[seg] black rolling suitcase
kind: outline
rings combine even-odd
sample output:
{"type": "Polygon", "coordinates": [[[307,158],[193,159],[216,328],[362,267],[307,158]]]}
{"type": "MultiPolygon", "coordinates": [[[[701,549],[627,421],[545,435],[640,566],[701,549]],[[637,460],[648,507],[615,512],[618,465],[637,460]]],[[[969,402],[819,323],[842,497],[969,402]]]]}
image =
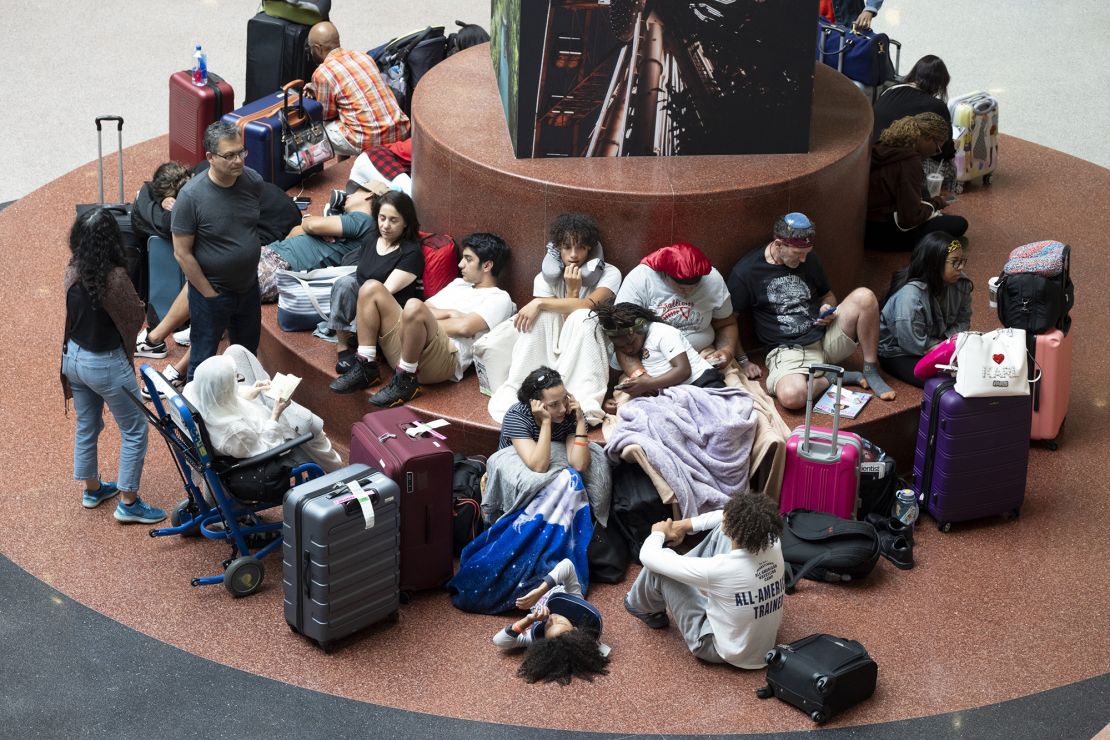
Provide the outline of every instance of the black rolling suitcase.
{"type": "Polygon", "coordinates": [[[283,583],[285,619],[292,629],[317,642],[326,652],[338,640],[386,618],[395,618],[399,607],[399,492],[395,483],[378,471],[365,465],[352,465],[295,487],[285,496],[283,508],[283,583]],[[372,522],[364,506],[374,513],[372,522]]]}
{"type": "Polygon", "coordinates": [[[246,73],[244,105],[251,103],[278,90],[291,81],[299,79],[309,82],[317,64],[311,59],[307,46],[307,38],[311,27],[258,12],[248,23],[246,73]]]}
{"type": "Polygon", "coordinates": [[[824,634],[815,634],[789,644],[780,644],[768,653],[767,684],[757,689],[756,694],[761,699],[776,697],[806,712],[815,723],[823,723],[836,714],[870,697],[875,690],[878,666],[859,642],[824,634]]]}
{"type": "Polygon", "coordinates": [[[145,302],[148,298],[146,245],[145,240],[140,240],[133,227],[131,217],[132,203],[126,202],[124,192],[122,129],[124,121],[121,116],[108,115],[95,117],[98,140],[98,184],[99,202],[94,204],[76,204],[76,212],[78,216],[95,208],[102,207],[107,209],[114,217],[120,230],[127,272],[140,298],[145,302]],[[105,199],[102,138],[102,124],[107,121],[116,121],[118,136],[118,203],[107,203],[105,199]]]}

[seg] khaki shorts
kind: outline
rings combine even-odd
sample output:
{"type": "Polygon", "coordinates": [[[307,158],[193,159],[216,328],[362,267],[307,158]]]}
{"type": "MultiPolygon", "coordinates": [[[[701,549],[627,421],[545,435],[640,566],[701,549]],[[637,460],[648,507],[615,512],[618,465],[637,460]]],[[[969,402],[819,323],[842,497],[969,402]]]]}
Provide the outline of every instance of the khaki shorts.
{"type": "Polygon", "coordinates": [[[768,393],[774,396],[777,382],[786,375],[807,373],[809,366],[813,364],[824,363],[836,364],[850,357],[858,347],[858,343],[845,334],[839,327],[839,322],[834,322],[826,328],[825,336],[820,340],[804,347],[800,345],[786,345],[775,348],[767,354],[766,361],[768,372],[766,383],[768,393]]]}
{"type": "MultiPolygon", "coordinates": [[[[441,326],[437,326],[437,333],[431,337],[422,350],[418,362],[417,380],[421,383],[434,384],[454,379],[456,371],[456,358],[457,348],[441,326]]],[[[397,322],[388,332],[380,336],[378,346],[390,365],[395,368],[401,358],[401,322],[399,318],[397,322]]]]}

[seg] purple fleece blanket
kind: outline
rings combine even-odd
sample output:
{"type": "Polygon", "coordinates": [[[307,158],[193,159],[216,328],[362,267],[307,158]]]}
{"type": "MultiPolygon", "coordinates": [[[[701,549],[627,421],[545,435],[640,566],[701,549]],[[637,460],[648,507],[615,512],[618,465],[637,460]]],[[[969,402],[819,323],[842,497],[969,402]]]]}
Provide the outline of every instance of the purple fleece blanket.
{"type": "Polygon", "coordinates": [[[648,459],[675,491],[683,519],[722,508],[732,494],[748,490],[749,457],[756,430],[753,398],[740,388],[706,389],[683,385],[664,389],[658,396],[636,398],[619,407],[618,420],[605,449],[612,460],[619,460],[621,451],[628,445],[636,444],[642,447],[648,459]]]}

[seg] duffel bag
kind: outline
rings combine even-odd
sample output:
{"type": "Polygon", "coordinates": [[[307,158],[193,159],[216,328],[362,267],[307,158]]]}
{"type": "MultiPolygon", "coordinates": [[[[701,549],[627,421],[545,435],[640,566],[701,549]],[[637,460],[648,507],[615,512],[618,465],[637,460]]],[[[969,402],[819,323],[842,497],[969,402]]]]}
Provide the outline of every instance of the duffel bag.
{"type": "Polygon", "coordinates": [[[786,591],[791,594],[800,578],[832,582],[844,582],[863,579],[873,570],[879,558],[880,551],[879,538],[874,526],[868,522],[847,520],[831,514],[803,509],[796,509],[784,515],[784,528],[780,539],[788,576],[786,591]]]}
{"type": "Polygon", "coordinates": [[[284,331],[310,331],[315,329],[320,321],[330,319],[330,303],[332,287],[340,278],[356,273],[357,266],[352,265],[330,267],[307,271],[276,270],[274,274],[278,290],[278,325],[284,331]]]}

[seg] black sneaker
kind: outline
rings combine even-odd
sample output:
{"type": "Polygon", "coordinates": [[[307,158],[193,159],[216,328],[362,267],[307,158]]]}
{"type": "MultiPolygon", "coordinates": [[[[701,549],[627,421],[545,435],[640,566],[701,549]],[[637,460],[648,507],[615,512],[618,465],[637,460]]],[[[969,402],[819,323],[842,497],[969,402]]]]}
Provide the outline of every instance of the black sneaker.
{"type": "Polygon", "coordinates": [[[641,612],[633,608],[630,604],[627,593],[622,603],[629,613],[653,629],[661,629],[666,628],[669,624],[669,619],[665,611],[649,614],[641,612]]]}
{"type": "Polygon", "coordinates": [[[377,385],[380,381],[380,374],[377,362],[357,358],[354,366],[330,384],[329,387],[332,392],[340,394],[347,394],[377,385]]]}
{"type": "Polygon", "coordinates": [[[148,329],[143,329],[138,336],[136,342],[135,356],[159,359],[165,358],[168,353],[167,346],[165,341],[157,342],[152,342],[148,341],[148,329]]]}
{"type": "Polygon", "coordinates": [[[332,190],[328,203],[323,210],[323,216],[338,215],[344,213],[345,203],[348,194],[343,190],[332,190]]]}
{"type": "Polygon", "coordinates": [[[370,404],[384,408],[389,408],[401,405],[419,396],[421,392],[415,373],[398,372],[385,387],[368,399],[370,404]]]}
{"type": "Polygon", "coordinates": [[[343,375],[352,369],[357,362],[356,355],[357,353],[353,350],[347,349],[338,352],[335,370],[337,375],[343,375]]]}

